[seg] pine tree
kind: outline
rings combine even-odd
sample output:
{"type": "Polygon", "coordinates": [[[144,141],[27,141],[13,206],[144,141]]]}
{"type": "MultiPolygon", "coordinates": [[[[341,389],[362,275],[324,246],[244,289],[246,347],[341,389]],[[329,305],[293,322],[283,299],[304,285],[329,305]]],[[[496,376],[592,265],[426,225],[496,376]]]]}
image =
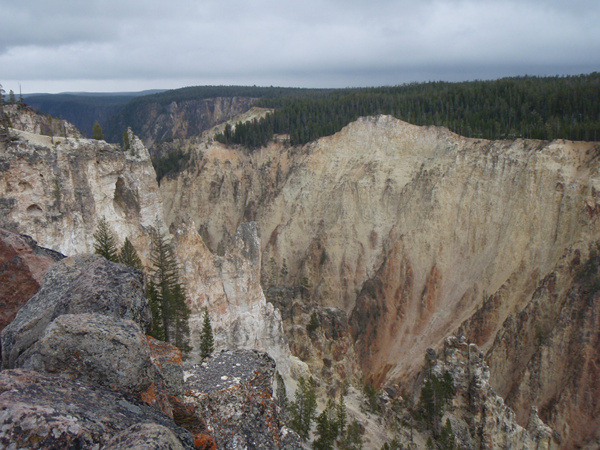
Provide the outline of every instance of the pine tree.
{"type": "Polygon", "coordinates": [[[343,393],[340,393],[339,401],[336,405],[335,410],[336,420],[338,425],[339,435],[343,435],[345,431],[347,423],[347,415],[346,406],[344,401],[344,397],[343,393]]]}
{"type": "Polygon", "coordinates": [[[0,141],[7,140],[9,135],[8,124],[8,119],[4,112],[5,99],[4,98],[5,91],[0,83],[0,141]]]}
{"type": "Polygon", "coordinates": [[[125,151],[129,150],[130,146],[129,134],[128,130],[124,130],[123,133],[122,137],[123,139],[123,150],[125,151]]]}
{"type": "Polygon", "coordinates": [[[295,401],[291,403],[290,408],[291,420],[290,427],[295,430],[302,439],[306,441],[309,437],[312,423],[315,417],[317,404],[315,388],[315,384],[312,376],[308,382],[301,376],[298,381],[298,386],[295,395],[295,401]]]}
{"type": "Polygon", "coordinates": [[[363,428],[355,418],[348,426],[345,434],[339,443],[339,448],[346,450],[359,450],[363,448],[363,443],[362,441],[364,432],[363,428]]]}
{"type": "Polygon", "coordinates": [[[288,400],[286,387],[283,378],[277,370],[276,375],[276,394],[277,402],[281,409],[281,414],[283,422],[287,422],[288,416],[288,406],[289,402],[288,400]]]}
{"type": "Polygon", "coordinates": [[[92,138],[96,140],[100,140],[104,138],[103,131],[98,121],[96,120],[93,125],[92,134],[92,138]]]}
{"type": "Polygon", "coordinates": [[[162,341],[166,340],[163,324],[162,312],[157,290],[153,280],[151,279],[147,283],[146,297],[148,300],[151,312],[152,320],[152,327],[149,333],[152,337],[162,341]]]}
{"type": "Polygon", "coordinates": [[[334,444],[339,432],[339,427],[335,415],[335,406],[332,400],[330,398],[326,407],[316,419],[317,424],[316,429],[317,438],[313,443],[313,448],[319,450],[328,450],[334,448],[334,444]]]}
{"type": "Polygon", "coordinates": [[[162,233],[154,232],[152,242],[151,262],[153,266],[151,270],[150,277],[153,284],[152,301],[155,305],[157,320],[161,323],[156,325],[156,329],[162,331],[165,340],[172,343],[183,351],[188,351],[189,327],[188,323],[189,309],[186,303],[186,297],[185,290],[179,279],[179,271],[171,245],[162,233]]]}
{"type": "Polygon", "coordinates": [[[212,327],[209,314],[208,315],[208,310],[205,306],[203,317],[203,327],[201,332],[200,341],[200,353],[203,358],[210,356],[214,350],[214,340],[212,327]]]}
{"type": "Polygon", "coordinates": [[[118,262],[128,265],[139,270],[143,271],[144,269],[143,265],[135,248],[131,242],[128,238],[126,238],[122,247],[118,258],[118,262]]]}
{"type": "Polygon", "coordinates": [[[118,256],[115,238],[111,230],[110,229],[105,217],[103,216],[98,223],[97,229],[93,236],[95,240],[94,249],[96,254],[98,254],[110,261],[114,262],[118,262],[118,256]]]}

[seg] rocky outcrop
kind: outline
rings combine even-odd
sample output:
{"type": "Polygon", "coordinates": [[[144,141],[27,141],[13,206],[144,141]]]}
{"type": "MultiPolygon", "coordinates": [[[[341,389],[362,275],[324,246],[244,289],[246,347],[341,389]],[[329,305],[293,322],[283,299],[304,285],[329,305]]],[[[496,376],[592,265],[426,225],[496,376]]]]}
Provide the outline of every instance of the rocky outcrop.
{"type": "Polygon", "coordinates": [[[145,423],[141,424],[137,423],[114,436],[102,447],[104,450],[135,449],[151,448],[156,449],[183,450],[185,448],[175,434],[170,430],[162,425],[145,423]]]}
{"type": "Polygon", "coordinates": [[[206,246],[192,223],[182,224],[174,230],[177,257],[183,262],[182,275],[185,281],[191,311],[190,320],[190,344],[194,350],[199,351],[200,345],[204,307],[210,311],[216,349],[255,349],[268,352],[276,361],[279,372],[291,383],[291,365],[303,365],[297,359],[292,357],[283,331],[280,312],[271,303],[267,303],[260,282],[261,252],[256,223],[243,223],[239,226],[232,245],[223,256],[214,255],[206,246]]]}
{"type": "MultiPolygon", "coordinates": [[[[287,288],[279,286],[272,286],[267,289],[266,294],[268,301],[274,304],[281,313],[284,331],[292,353],[310,367],[310,372],[319,379],[326,395],[335,395],[342,386],[359,381],[357,375],[359,371],[354,352],[352,338],[346,313],[342,309],[331,307],[320,307],[312,303],[308,289],[304,287],[287,288]]],[[[308,371],[302,373],[297,371],[297,376],[307,377],[308,371]]]]}
{"type": "Polygon", "coordinates": [[[150,327],[150,309],[144,294],[143,273],[128,266],[109,262],[96,254],[65,258],[47,272],[40,290],[19,312],[16,319],[2,331],[2,363],[9,385],[6,390],[18,390],[21,396],[0,394],[0,404],[13,412],[0,417],[4,422],[0,432],[0,441],[36,448],[102,445],[108,443],[113,446],[142,441],[147,445],[173,441],[187,449],[199,441],[197,448],[214,448],[205,424],[191,406],[183,403],[183,376],[181,352],[176,348],[148,337],[141,331],[150,327]],[[148,427],[139,429],[132,426],[146,422],[148,427]],[[106,397],[105,402],[94,403],[97,397],[106,397]],[[37,384],[37,389],[33,393],[30,384],[37,384]],[[182,424],[188,431],[179,428],[175,423],[182,424]],[[149,433],[144,439],[144,429],[149,433]]]}
{"type": "Polygon", "coordinates": [[[58,253],[38,246],[36,242],[28,236],[16,234],[0,228],[0,331],[13,320],[19,310],[39,289],[43,276],[51,265],[65,257],[58,253]]]}
{"type": "Polygon", "coordinates": [[[119,244],[128,237],[145,261],[150,247],[149,229],[158,228],[164,231],[162,205],[155,174],[148,152],[139,139],[130,134],[130,147],[126,150],[106,142],[79,138],[70,134],[65,137],[50,137],[30,132],[11,129],[11,133],[15,140],[0,144],[0,226],[16,232],[22,232],[32,236],[41,245],[68,255],[93,251],[93,235],[101,218],[105,217],[119,244]]]}
{"type": "Polygon", "coordinates": [[[537,409],[533,408],[526,428],[519,425],[515,414],[495,392],[489,382],[490,372],[482,353],[474,344],[470,344],[462,337],[453,336],[446,339],[439,357],[430,361],[429,373],[442,379],[446,373],[450,374],[454,389],[451,406],[442,419],[442,423],[449,419],[461,446],[468,448],[516,448],[557,449],[558,445],[553,430],[542,422],[537,415],[537,409]]]}
{"type": "Polygon", "coordinates": [[[143,273],[124,265],[111,263],[98,255],[84,255],[64,259],[53,266],[46,274],[42,287],[19,312],[14,320],[2,332],[2,368],[22,367],[33,345],[44,336],[49,325],[57,318],[65,314],[80,314],[95,313],[110,316],[116,319],[129,319],[140,325],[144,330],[149,327],[151,320],[149,307],[144,295],[143,273]]]}
{"type": "MultiPolygon", "coordinates": [[[[3,447],[30,448],[94,448],[110,442],[113,446],[129,434],[125,431],[137,424],[145,423],[156,431],[148,434],[147,438],[154,442],[159,432],[166,441],[175,437],[182,448],[194,448],[192,435],[186,430],[178,426],[160,411],[135,398],[122,393],[83,382],[53,375],[41,374],[33,371],[19,369],[0,371],[0,442],[3,447]]],[[[138,433],[136,437],[139,443],[140,436],[138,433]]]]}
{"type": "Polygon", "coordinates": [[[71,377],[109,388],[138,395],[147,390],[153,382],[153,373],[149,345],[138,324],[130,320],[125,320],[100,314],[63,314],[51,322],[39,340],[20,356],[13,366],[49,373],[67,374],[71,377]]]}
{"type": "Polygon", "coordinates": [[[150,349],[151,360],[164,380],[165,385],[171,395],[178,397],[183,396],[183,379],[182,354],[180,350],[172,345],[147,336],[147,338],[150,349]]]}
{"type": "MultiPolygon", "coordinates": [[[[486,356],[492,372],[490,381],[515,411],[520,423],[527,424],[531,405],[538,407],[540,418],[553,427],[560,435],[562,448],[577,448],[591,442],[600,442],[600,410],[595,399],[600,395],[597,362],[600,357],[600,346],[598,330],[600,330],[600,275],[598,269],[600,262],[596,243],[589,247],[575,247],[567,250],[551,272],[541,280],[523,308],[507,317],[486,356]]],[[[487,316],[497,314],[497,299],[490,299],[463,328],[467,335],[477,339],[479,325],[487,316]]]]}
{"type": "Polygon", "coordinates": [[[34,134],[59,137],[65,138],[68,136],[76,138],[81,138],[82,136],[78,129],[71,123],[60,119],[38,114],[31,108],[24,105],[15,104],[4,106],[4,111],[8,118],[10,127],[22,131],[34,134]]]}
{"type": "Polygon", "coordinates": [[[275,362],[265,353],[247,350],[220,352],[198,365],[188,366],[185,372],[186,398],[195,403],[204,413],[208,425],[213,431],[216,443],[219,448],[247,448],[268,449],[275,448],[298,449],[304,448],[297,434],[282,424],[277,405],[273,397],[273,386],[275,382],[275,362]]]}

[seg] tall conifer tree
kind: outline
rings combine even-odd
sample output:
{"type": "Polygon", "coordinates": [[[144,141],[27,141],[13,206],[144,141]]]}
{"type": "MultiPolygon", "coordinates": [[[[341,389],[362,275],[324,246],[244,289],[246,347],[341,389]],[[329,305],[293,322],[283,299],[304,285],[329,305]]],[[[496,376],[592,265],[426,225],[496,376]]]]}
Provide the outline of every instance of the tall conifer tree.
{"type": "Polygon", "coordinates": [[[93,236],[95,240],[94,249],[96,254],[98,254],[110,261],[114,262],[118,262],[118,255],[115,238],[104,216],[99,220],[96,232],[93,236]]]}
{"type": "Polygon", "coordinates": [[[153,266],[150,273],[151,285],[152,289],[149,293],[149,300],[156,310],[156,316],[161,323],[156,325],[157,331],[160,329],[166,341],[171,342],[183,351],[188,351],[189,327],[188,323],[189,309],[186,303],[186,297],[185,290],[179,279],[179,269],[171,245],[162,233],[156,231],[153,236],[152,243],[151,261],[153,266]]]}
{"type": "Polygon", "coordinates": [[[200,351],[202,357],[206,357],[213,353],[214,349],[214,340],[212,327],[209,314],[208,315],[208,310],[205,306],[204,310],[203,321],[203,326],[201,334],[200,345],[200,351]]]}
{"type": "Polygon", "coordinates": [[[120,263],[128,265],[137,269],[143,271],[144,269],[143,265],[135,248],[131,242],[128,238],[126,238],[120,252],[118,260],[120,263]]]}

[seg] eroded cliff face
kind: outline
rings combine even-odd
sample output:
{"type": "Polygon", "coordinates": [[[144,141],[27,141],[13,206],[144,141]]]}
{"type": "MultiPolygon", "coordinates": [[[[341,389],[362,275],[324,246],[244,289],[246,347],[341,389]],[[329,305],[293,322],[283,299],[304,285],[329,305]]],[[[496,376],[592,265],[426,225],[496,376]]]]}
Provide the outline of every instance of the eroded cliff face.
{"type": "Polygon", "coordinates": [[[163,105],[159,103],[145,102],[128,106],[115,118],[109,129],[114,134],[113,139],[118,141],[121,133],[127,126],[131,126],[149,148],[154,149],[155,145],[161,141],[169,141],[175,139],[185,139],[200,135],[204,131],[229,120],[237,115],[248,111],[256,99],[243,97],[219,97],[199,100],[190,100],[163,105]]]}
{"type": "MultiPolygon", "coordinates": [[[[540,281],[524,306],[507,317],[487,354],[491,370],[491,382],[516,412],[518,421],[525,422],[530,405],[537,405],[540,417],[558,431],[562,439],[561,448],[577,448],[587,444],[594,447],[600,444],[600,408],[597,401],[600,395],[600,381],[598,377],[598,362],[600,358],[600,281],[598,269],[599,258],[597,244],[586,245],[581,242],[566,250],[553,269],[540,281]]],[[[498,309],[496,301],[491,298],[462,329],[468,337],[477,338],[478,325],[498,309]]]]}
{"type": "Polygon", "coordinates": [[[16,104],[11,105],[5,105],[4,111],[9,120],[10,126],[15,129],[41,135],[66,137],[67,136],[82,138],[81,134],[77,128],[72,124],[66,121],[49,116],[40,115],[31,108],[24,105],[16,104]]]}
{"type": "MultiPolygon", "coordinates": [[[[364,374],[377,384],[394,382],[406,386],[421,369],[426,348],[440,346],[444,338],[464,325],[465,334],[486,352],[490,351],[492,374],[495,370],[493,344],[507,319],[523,309],[569,247],[585,248],[600,238],[597,217],[600,182],[597,144],[565,141],[490,141],[464,138],[441,128],[413,126],[387,116],[357,120],[337,134],[296,149],[277,143],[252,154],[212,143],[197,149],[190,169],[161,184],[169,223],[178,217],[193,218],[208,245],[216,249],[233,236],[239,223],[249,217],[257,221],[262,239],[263,255],[263,283],[270,284],[272,260],[278,274],[276,284],[289,289],[299,285],[308,289],[307,302],[318,308],[337,307],[347,314],[355,352],[364,374]]],[[[505,374],[525,371],[529,357],[515,359],[517,367],[500,371],[505,374]]],[[[530,396],[517,411],[519,418],[526,421],[525,412],[537,400],[530,396]]],[[[588,377],[579,369],[576,374],[561,374],[557,379],[588,377]]],[[[500,395],[508,395],[511,388],[499,386],[500,395]]],[[[541,412],[554,428],[560,423],[541,412]]],[[[546,392],[547,380],[541,380],[540,391],[546,392]]],[[[558,348],[548,347],[549,354],[559,355],[558,348]]],[[[492,385],[504,376],[493,375],[492,385]]]]}
{"type": "Polygon", "coordinates": [[[306,365],[291,355],[283,329],[281,314],[272,304],[267,302],[260,283],[261,252],[256,223],[242,223],[237,230],[233,243],[223,256],[215,255],[207,248],[192,222],[187,224],[181,223],[173,227],[175,239],[177,257],[182,263],[182,274],[186,287],[191,311],[190,320],[190,346],[199,352],[204,309],[210,312],[215,342],[215,350],[234,349],[256,349],[268,352],[277,364],[277,369],[292,390],[296,384],[292,379],[307,372],[306,365]]]}
{"type": "Polygon", "coordinates": [[[125,151],[118,147],[105,142],[72,137],[43,136],[26,131],[10,130],[14,140],[0,145],[0,223],[2,227],[30,235],[41,245],[68,255],[93,251],[94,234],[99,219],[105,216],[120,245],[127,236],[140,252],[143,259],[147,257],[150,246],[149,228],[164,228],[162,205],[153,169],[148,152],[139,139],[130,134],[131,147],[125,151]]]}

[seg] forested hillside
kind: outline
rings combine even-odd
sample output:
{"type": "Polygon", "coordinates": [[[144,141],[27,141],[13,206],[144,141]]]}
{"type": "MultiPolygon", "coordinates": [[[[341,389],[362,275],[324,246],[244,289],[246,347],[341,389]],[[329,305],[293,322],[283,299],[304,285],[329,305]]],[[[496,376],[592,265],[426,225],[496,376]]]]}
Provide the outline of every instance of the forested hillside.
{"type": "MultiPolygon", "coordinates": [[[[111,119],[105,131],[108,140],[118,142],[123,130],[129,126],[133,131],[144,139],[143,130],[150,128],[156,124],[149,124],[147,120],[154,120],[161,115],[170,113],[173,104],[178,104],[180,109],[189,109],[189,116],[186,120],[196,122],[203,113],[202,101],[219,98],[246,99],[246,103],[250,104],[249,99],[263,99],[268,100],[301,98],[308,99],[334,92],[330,89],[314,89],[244,86],[195,86],[161,92],[133,99],[122,108],[111,119]]],[[[202,123],[196,123],[190,128],[197,129],[199,135],[203,129],[202,123]]],[[[166,129],[161,134],[168,137],[170,133],[166,129]]],[[[172,128],[172,124],[163,124],[172,128]]]]}
{"type": "Polygon", "coordinates": [[[238,125],[217,136],[220,142],[241,144],[253,148],[264,145],[276,134],[289,134],[291,145],[303,144],[338,131],[344,126],[362,116],[389,114],[412,124],[444,126],[457,133],[471,137],[493,139],[527,138],[544,139],[597,140],[600,136],[600,73],[593,73],[588,75],[560,77],[521,77],[496,80],[453,83],[443,82],[417,83],[393,87],[350,89],[327,91],[306,91],[307,96],[299,95],[270,96],[259,100],[257,106],[276,108],[274,113],[259,121],[238,125]]]}
{"type": "Polygon", "coordinates": [[[55,117],[64,119],[74,124],[84,135],[91,137],[93,124],[97,120],[103,128],[109,123],[110,118],[132,99],[138,96],[147,94],[155,91],[144,91],[132,93],[112,93],[108,94],[96,93],[73,93],[51,94],[32,94],[24,96],[27,104],[37,110],[55,117]]]}

